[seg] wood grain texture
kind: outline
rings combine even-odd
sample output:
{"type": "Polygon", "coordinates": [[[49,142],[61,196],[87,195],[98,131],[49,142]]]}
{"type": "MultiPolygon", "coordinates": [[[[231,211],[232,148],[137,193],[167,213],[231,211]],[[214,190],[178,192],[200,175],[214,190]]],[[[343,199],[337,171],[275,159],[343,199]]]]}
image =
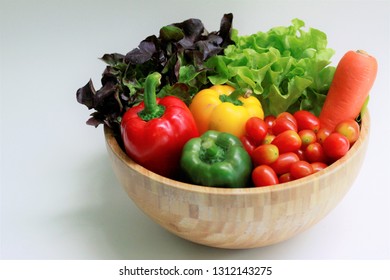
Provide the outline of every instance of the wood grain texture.
{"type": "Polygon", "coordinates": [[[111,130],[106,126],[104,130],[107,148],[115,174],[129,196],[140,209],[161,226],[176,235],[193,242],[213,247],[237,249],[261,247],[277,243],[288,239],[311,227],[323,218],[341,201],[352,185],[360,170],[368,144],[370,119],[367,111],[363,119],[360,137],[350,150],[347,155],[324,170],[302,179],[270,187],[234,189],[216,188],[186,184],[160,176],[138,165],[127,156],[118,144],[111,130]]]}

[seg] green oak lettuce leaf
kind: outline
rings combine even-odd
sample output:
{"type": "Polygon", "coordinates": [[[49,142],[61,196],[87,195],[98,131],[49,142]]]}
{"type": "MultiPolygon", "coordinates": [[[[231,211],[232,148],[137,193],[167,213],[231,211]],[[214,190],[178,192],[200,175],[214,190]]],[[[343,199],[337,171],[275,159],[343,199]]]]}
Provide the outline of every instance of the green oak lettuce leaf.
{"type": "Polygon", "coordinates": [[[228,84],[234,87],[250,89],[260,100],[266,115],[272,114],[276,115],[285,111],[293,112],[300,109],[308,110],[318,115],[321,109],[336,67],[330,66],[330,60],[335,51],[327,47],[327,39],[326,34],[319,30],[312,28],[304,30],[304,21],[295,18],[289,27],[275,27],[266,32],[260,32],[246,36],[239,36],[237,30],[233,30],[232,37],[234,44],[227,46],[223,54],[211,57],[206,61],[206,65],[214,71],[209,71],[208,78],[212,84],[228,84]]]}

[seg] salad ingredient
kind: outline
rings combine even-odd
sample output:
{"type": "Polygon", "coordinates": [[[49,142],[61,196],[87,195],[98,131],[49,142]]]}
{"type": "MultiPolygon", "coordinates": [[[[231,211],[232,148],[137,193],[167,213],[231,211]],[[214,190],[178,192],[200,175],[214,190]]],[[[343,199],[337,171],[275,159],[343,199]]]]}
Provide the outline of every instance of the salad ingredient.
{"type": "MultiPolygon", "coordinates": [[[[262,132],[267,129],[267,134],[260,144],[255,143],[250,137],[247,137],[248,133],[252,135],[256,135],[256,125],[251,124],[257,119],[255,118],[249,119],[247,127],[250,127],[245,138],[250,145],[250,153],[254,167],[263,166],[267,166],[271,168],[278,177],[279,183],[287,182],[301,178],[323,169],[346,154],[358,136],[359,130],[359,124],[354,120],[347,120],[340,122],[336,129],[332,131],[327,128],[322,128],[318,118],[313,114],[307,111],[300,110],[293,114],[286,112],[280,114],[276,117],[268,116],[263,120],[263,125],[259,126],[262,132]],[[289,123],[285,130],[279,133],[278,122],[283,123],[289,123]]],[[[268,172],[265,178],[270,178],[268,168],[263,167],[258,170],[256,176],[268,172]]]]}
{"type": "Polygon", "coordinates": [[[208,32],[200,20],[192,18],[179,23],[175,23],[161,28],[158,36],[152,35],[141,41],[137,48],[133,49],[125,55],[117,53],[104,54],[101,59],[107,64],[101,79],[102,87],[96,91],[91,79],[84,87],[77,90],[76,96],[78,102],[85,105],[90,109],[95,109],[86,124],[97,126],[103,123],[118,131],[121,118],[128,109],[140,103],[143,99],[145,78],[153,72],[159,72],[162,76],[159,97],[174,95],[188,103],[192,96],[202,88],[211,85],[206,76],[207,69],[203,63],[210,57],[221,53],[226,46],[233,43],[231,39],[231,33],[233,14],[225,14],[221,21],[219,31],[208,32]]]}
{"type": "Polygon", "coordinates": [[[272,132],[274,135],[278,135],[283,132],[287,130],[292,130],[297,132],[298,131],[297,127],[295,123],[286,118],[281,117],[277,117],[274,122],[272,128],[272,132]]]}
{"type": "Polygon", "coordinates": [[[289,172],[290,170],[291,164],[300,160],[297,154],[292,152],[288,152],[286,153],[280,154],[277,160],[269,166],[279,175],[281,175],[289,172]]]}
{"type": "Polygon", "coordinates": [[[298,131],[298,135],[300,136],[302,143],[301,147],[305,149],[307,147],[311,144],[316,142],[317,141],[317,137],[315,132],[312,130],[306,129],[298,131]]]}
{"type": "Polygon", "coordinates": [[[300,110],[296,112],[293,115],[297,123],[298,129],[299,130],[304,130],[306,129],[311,130],[317,133],[320,127],[320,121],[317,116],[310,112],[305,110],[300,110]]]}
{"type": "Polygon", "coordinates": [[[270,143],[276,145],[278,148],[280,153],[293,152],[297,150],[301,147],[302,142],[300,137],[296,131],[292,130],[286,130],[275,137],[275,139],[270,143]]]}
{"type": "Polygon", "coordinates": [[[313,173],[318,172],[324,169],[328,166],[326,163],[322,162],[314,162],[312,163],[311,164],[313,169],[313,173]]]}
{"type": "Polygon", "coordinates": [[[255,166],[262,165],[264,164],[269,165],[276,161],[279,156],[279,150],[276,145],[270,144],[264,144],[266,145],[261,145],[256,148],[253,152],[251,156],[252,156],[252,160],[255,166]]]}
{"type": "Polygon", "coordinates": [[[199,135],[197,129],[196,125],[191,113],[185,103],[178,98],[173,96],[168,96],[161,99],[156,99],[156,87],[160,84],[161,74],[156,72],[147,76],[145,83],[145,88],[144,101],[140,104],[129,109],[124,115],[121,124],[121,133],[126,153],[134,160],[144,167],[158,174],[168,177],[174,177],[180,168],[180,159],[182,148],[188,140],[199,135]]]}
{"type": "Polygon", "coordinates": [[[246,187],[251,173],[252,167],[251,158],[242,145],[240,140],[235,136],[228,133],[209,130],[199,137],[189,140],[185,145],[182,152],[181,161],[181,166],[184,171],[192,183],[208,186],[237,188],[246,187]]]}
{"type": "Polygon", "coordinates": [[[305,177],[312,174],[313,172],[313,168],[311,164],[306,161],[304,161],[300,160],[300,161],[295,162],[291,165],[290,170],[291,177],[294,179],[297,179],[305,177]]]}
{"type": "Polygon", "coordinates": [[[333,132],[330,129],[326,128],[320,128],[317,133],[316,135],[317,141],[321,144],[323,144],[324,140],[333,132]]]}
{"type": "Polygon", "coordinates": [[[352,145],[357,141],[357,140],[360,134],[360,129],[359,125],[355,120],[351,119],[343,121],[336,125],[334,131],[346,136],[351,146],[352,145]]]}
{"type": "Polygon", "coordinates": [[[304,157],[307,161],[311,163],[316,162],[327,162],[327,158],[324,151],[323,147],[320,143],[316,142],[314,142],[307,146],[305,150],[304,151],[304,157]]]}
{"type": "Polygon", "coordinates": [[[337,66],[336,71],[324,104],[319,117],[322,126],[327,128],[333,130],[338,123],[347,119],[355,119],[361,111],[363,106],[367,99],[370,91],[376,78],[377,70],[377,62],[375,58],[363,51],[349,51],[342,57],[337,66]]]}
{"type": "Polygon", "coordinates": [[[232,39],[235,44],[230,45],[224,50],[224,54],[210,57],[205,64],[211,69],[208,78],[213,84],[228,84],[236,88],[249,88],[260,100],[266,115],[277,115],[285,111],[294,112],[301,109],[309,110],[317,116],[321,109],[334,74],[335,67],[329,66],[330,60],[335,51],[327,47],[327,35],[318,29],[311,28],[307,31],[303,30],[304,22],[298,19],[293,19],[291,25],[272,28],[267,32],[260,32],[246,36],[239,36],[237,30],[233,30],[232,39]]]}
{"type": "Polygon", "coordinates": [[[252,142],[257,146],[260,145],[266,136],[268,131],[268,127],[265,121],[262,119],[258,117],[252,117],[247,120],[245,127],[245,131],[247,136],[250,140],[252,142]]]}
{"type": "Polygon", "coordinates": [[[289,172],[284,174],[283,174],[279,176],[279,183],[284,183],[292,181],[293,179],[290,173],[289,172]]]}
{"type": "Polygon", "coordinates": [[[241,96],[242,92],[227,85],[216,85],[206,89],[204,89],[195,95],[189,107],[193,115],[199,131],[201,135],[208,130],[213,130],[230,133],[240,138],[241,136],[245,135],[245,126],[248,119],[255,116],[261,118],[265,117],[261,105],[257,98],[253,96],[241,96]]]}
{"type": "Polygon", "coordinates": [[[258,145],[254,144],[252,140],[246,135],[240,137],[241,143],[242,141],[243,146],[250,156],[252,156],[253,151],[254,151],[257,146],[258,145]]]}
{"type": "Polygon", "coordinates": [[[261,187],[274,185],[279,183],[279,180],[276,174],[272,168],[267,165],[260,165],[255,168],[252,172],[252,180],[256,188],[257,187],[261,187]]]}
{"type": "Polygon", "coordinates": [[[324,140],[323,144],[323,148],[326,156],[330,158],[333,162],[339,159],[345,155],[348,151],[350,147],[350,145],[348,139],[343,135],[337,132],[333,132],[324,140]]]}

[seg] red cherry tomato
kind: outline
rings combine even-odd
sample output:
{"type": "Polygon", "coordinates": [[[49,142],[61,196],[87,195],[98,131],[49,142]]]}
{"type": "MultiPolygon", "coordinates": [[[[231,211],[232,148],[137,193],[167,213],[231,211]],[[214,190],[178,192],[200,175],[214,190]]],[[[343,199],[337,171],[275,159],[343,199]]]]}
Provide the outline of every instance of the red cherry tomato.
{"type": "Polygon", "coordinates": [[[294,115],[288,112],[283,112],[281,113],[276,117],[280,119],[280,118],[284,118],[290,120],[293,124],[294,122],[295,127],[299,127],[298,126],[297,122],[294,116],[292,116],[294,115]]]}
{"type": "Polygon", "coordinates": [[[316,133],[318,131],[320,127],[320,123],[319,118],[312,113],[308,111],[304,110],[299,110],[293,114],[297,122],[298,128],[298,130],[302,130],[307,129],[312,130],[316,133]]]}
{"type": "Polygon", "coordinates": [[[257,146],[253,143],[251,141],[248,137],[249,136],[243,135],[245,136],[240,137],[241,142],[243,145],[245,149],[248,153],[251,156],[253,152],[257,146]]]}
{"type": "Polygon", "coordinates": [[[345,136],[349,140],[350,144],[351,145],[355,143],[358,138],[360,133],[360,129],[359,125],[355,120],[351,119],[343,121],[336,125],[334,131],[339,133],[345,136]]]}
{"type": "Polygon", "coordinates": [[[257,117],[250,117],[252,118],[248,119],[245,125],[245,129],[247,137],[257,146],[260,145],[264,138],[266,137],[268,129],[267,125],[265,121],[257,117]]]}
{"type": "Polygon", "coordinates": [[[298,156],[299,160],[305,160],[305,157],[304,150],[301,146],[301,148],[295,151],[294,153],[298,156]]]}
{"type": "Polygon", "coordinates": [[[270,166],[266,165],[260,165],[255,168],[252,172],[252,180],[255,186],[256,187],[260,187],[274,185],[279,183],[279,180],[275,172],[270,166]]]}
{"type": "Polygon", "coordinates": [[[287,118],[283,118],[283,117],[281,118],[276,118],[272,127],[272,133],[275,135],[277,135],[287,130],[292,130],[297,132],[297,126],[291,121],[287,118]]]}
{"type": "Polygon", "coordinates": [[[332,160],[334,161],[339,159],[345,155],[348,151],[350,147],[350,145],[348,139],[343,135],[337,132],[333,132],[326,138],[323,144],[323,148],[326,156],[327,156],[332,160]]]}
{"type": "Polygon", "coordinates": [[[321,144],[317,142],[309,144],[304,152],[305,158],[306,160],[311,163],[316,162],[326,162],[327,160],[324,150],[321,144]]]}
{"type": "Polygon", "coordinates": [[[262,165],[264,164],[269,165],[276,161],[279,156],[279,151],[276,145],[270,144],[259,145],[253,152],[252,155],[252,159],[255,166],[262,165]]]}
{"type": "Polygon", "coordinates": [[[292,130],[288,130],[283,132],[276,136],[274,140],[271,143],[277,146],[280,154],[288,152],[293,152],[297,150],[301,147],[301,143],[302,143],[301,139],[297,132],[292,130]]]}
{"type": "Polygon", "coordinates": [[[297,161],[292,164],[290,168],[290,173],[292,177],[292,178],[297,179],[308,176],[309,175],[313,173],[313,168],[311,164],[305,161],[297,161]]]}
{"type": "Polygon", "coordinates": [[[265,138],[263,140],[261,144],[271,144],[273,140],[274,140],[276,136],[272,134],[267,134],[265,138]]]}
{"type": "Polygon", "coordinates": [[[321,144],[323,144],[324,140],[333,132],[331,130],[324,128],[320,128],[317,133],[316,135],[317,139],[317,141],[321,144]]]}
{"type": "Polygon", "coordinates": [[[281,174],[283,175],[279,176],[279,183],[283,183],[288,182],[293,180],[293,178],[292,178],[290,173],[284,173],[286,174],[281,174]]]}
{"type": "Polygon", "coordinates": [[[273,134],[272,131],[272,127],[276,118],[276,117],[272,115],[269,115],[264,118],[264,122],[267,124],[268,132],[269,134],[273,134]]]}
{"type": "Polygon", "coordinates": [[[278,159],[273,163],[269,166],[279,175],[281,175],[289,172],[290,170],[291,164],[300,160],[297,154],[296,154],[292,152],[287,152],[289,153],[284,153],[279,155],[278,159]]]}
{"type": "Polygon", "coordinates": [[[311,164],[313,169],[313,173],[318,172],[324,169],[328,166],[326,163],[322,162],[314,162],[312,163],[311,164]]]}
{"type": "Polygon", "coordinates": [[[308,145],[317,141],[316,133],[312,130],[305,129],[298,132],[298,133],[302,141],[302,148],[306,148],[308,145]]]}

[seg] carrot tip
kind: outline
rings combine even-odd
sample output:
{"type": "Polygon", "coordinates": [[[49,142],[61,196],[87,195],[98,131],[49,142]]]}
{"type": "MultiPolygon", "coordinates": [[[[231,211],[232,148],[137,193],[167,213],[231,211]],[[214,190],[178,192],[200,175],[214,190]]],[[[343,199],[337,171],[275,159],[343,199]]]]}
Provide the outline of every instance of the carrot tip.
{"type": "Polygon", "coordinates": [[[364,50],[357,50],[356,52],[360,54],[362,54],[368,56],[370,55],[364,50]]]}

